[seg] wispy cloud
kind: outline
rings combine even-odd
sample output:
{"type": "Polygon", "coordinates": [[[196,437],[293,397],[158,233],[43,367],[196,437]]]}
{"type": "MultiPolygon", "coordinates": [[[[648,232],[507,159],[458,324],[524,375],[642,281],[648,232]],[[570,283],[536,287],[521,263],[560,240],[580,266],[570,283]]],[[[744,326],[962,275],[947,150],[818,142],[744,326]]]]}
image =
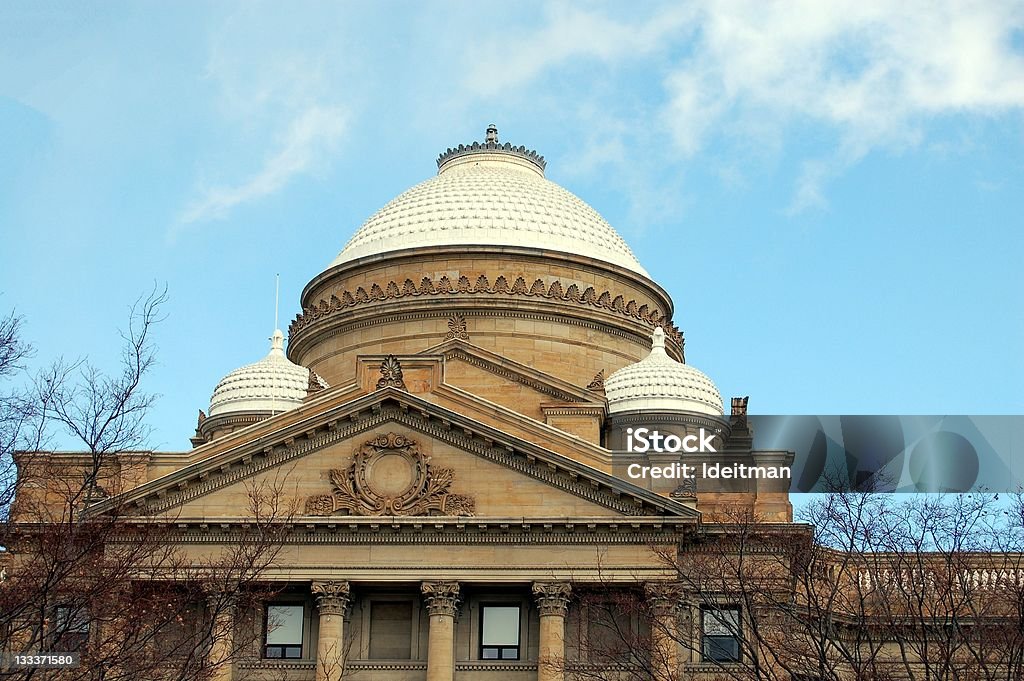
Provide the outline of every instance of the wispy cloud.
{"type": "Polygon", "coordinates": [[[518,31],[506,29],[496,38],[478,42],[470,48],[470,61],[473,65],[466,78],[466,85],[477,96],[491,96],[527,82],[544,72],[573,59],[597,59],[606,63],[622,59],[639,59],[664,46],[667,38],[693,23],[695,12],[687,7],[675,7],[663,10],[645,20],[620,21],[600,13],[564,3],[548,5],[545,25],[525,27],[518,31]]]}
{"type": "MultiPolygon", "coordinates": [[[[661,127],[682,156],[693,157],[716,141],[747,135],[753,145],[777,149],[787,142],[800,147],[804,132],[811,130],[821,140],[802,165],[790,207],[791,212],[826,207],[826,184],[873,150],[911,148],[926,139],[932,122],[964,115],[995,115],[1024,109],[1024,5],[1015,0],[966,3],[955,0],[908,0],[904,2],[727,0],[679,8],[677,3],[653,9],[645,19],[614,18],[603,12],[559,4],[546,14],[544,24],[530,31],[497,33],[477,52],[466,84],[469,92],[486,97],[557,72],[573,60],[613,64],[646,59],[661,76],[661,101],[651,120],[629,123],[661,127]]],[[[581,97],[602,97],[582,90],[581,97]]]]}
{"type": "Polygon", "coordinates": [[[867,3],[845,0],[826,3],[731,2],[713,4],[700,18],[700,29],[693,53],[665,83],[669,98],[667,121],[676,144],[685,154],[694,154],[718,131],[756,117],[760,129],[774,135],[798,135],[801,127],[820,125],[832,142],[832,151],[803,164],[790,209],[795,212],[827,205],[822,187],[833,177],[874,149],[914,146],[922,139],[928,123],[938,117],[968,114],[996,114],[1024,107],[1024,55],[1013,37],[1024,25],[1024,8],[1017,2],[960,3],[952,2],[867,3]]]}
{"type": "Polygon", "coordinates": [[[281,189],[294,177],[309,170],[320,155],[330,153],[335,149],[345,130],[345,113],[339,109],[313,106],[300,114],[291,124],[280,145],[280,149],[266,160],[262,167],[254,176],[235,186],[221,186],[204,189],[202,196],[187,207],[182,215],[182,222],[187,224],[225,216],[230,209],[242,203],[264,197],[281,189]]]}
{"type": "Polygon", "coordinates": [[[289,12],[243,5],[226,16],[217,28],[210,33],[203,83],[210,87],[212,109],[223,134],[211,136],[200,165],[201,178],[172,229],[172,234],[194,224],[229,217],[232,209],[279,192],[297,177],[327,167],[350,126],[351,109],[341,99],[346,89],[339,79],[336,26],[340,20],[337,13],[309,16],[294,16],[289,12]]]}

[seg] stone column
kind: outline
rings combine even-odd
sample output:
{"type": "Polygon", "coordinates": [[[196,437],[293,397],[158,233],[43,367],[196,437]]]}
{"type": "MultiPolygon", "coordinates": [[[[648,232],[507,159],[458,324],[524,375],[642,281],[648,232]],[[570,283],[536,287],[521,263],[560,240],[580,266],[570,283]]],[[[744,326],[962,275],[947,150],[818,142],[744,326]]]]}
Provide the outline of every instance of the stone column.
{"type": "Polygon", "coordinates": [[[235,655],[234,628],[236,617],[236,594],[213,586],[204,586],[207,607],[213,617],[212,640],[208,656],[208,663],[212,670],[211,681],[231,681],[233,674],[233,659],[235,655]]]}
{"type": "Polygon", "coordinates": [[[679,633],[678,622],[681,592],[677,586],[671,583],[650,582],[645,585],[645,592],[652,615],[651,630],[651,659],[653,681],[668,681],[676,678],[679,665],[678,652],[679,633]]]}
{"type": "Polygon", "coordinates": [[[426,681],[454,681],[454,623],[459,601],[459,582],[443,581],[430,581],[421,583],[421,590],[429,616],[427,667],[426,681]]]}
{"type": "Polygon", "coordinates": [[[316,681],[339,681],[343,675],[346,655],[344,633],[344,619],[350,600],[350,584],[346,581],[313,581],[311,591],[315,597],[319,620],[316,660],[316,681]]]}
{"type": "Polygon", "coordinates": [[[538,606],[540,614],[538,663],[538,681],[563,681],[565,677],[564,663],[565,653],[565,620],[571,588],[570,584],[562,582],[533,583],[533,594],[538,606]]]}

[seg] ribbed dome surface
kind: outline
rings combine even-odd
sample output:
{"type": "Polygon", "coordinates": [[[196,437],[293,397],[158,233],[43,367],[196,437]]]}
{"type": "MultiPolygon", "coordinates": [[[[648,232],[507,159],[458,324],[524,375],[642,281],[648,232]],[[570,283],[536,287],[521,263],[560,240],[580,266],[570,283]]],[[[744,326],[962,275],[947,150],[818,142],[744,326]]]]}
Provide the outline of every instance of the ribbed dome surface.
{"type": "Polygon", "coordinates": [[[623,267],[646,276],[646,272],[623,239],[595,210],[570,192],[543,177],[539,169],[531,170],[515,155],[490,152],[462,155],[457,161],[443,167],[438,175],[413,187],[385,205],[359,229],[334,261],[332,266],[365,256],[414,247],[491,245],[530,247],[586,256],[623,267]]]}
{"type": "Polygon", "coordinates": [[[716,386],[706,374],[690,366],[676,361],[665,353],[665,333],[659,326],[654,333],[652,350],[649,356],[638,362],[627,366],[611,374],[605,382],[605,391],[610,413],[638,410],[689,412],[718,416],[724,415],[722,398],[716,386]]]}
{"type": "Polygon", "coordinates": [[[288,360],[283,352],[284,335],[277,329],[271,339],[271,352],[259,361],[242,367],[231,372],[218,383],[211,398],[209,416],[233,412],[248,411],[263,411],[282,412],[298,406],[306,396],[309,383],[309,370],[288,360]]]}

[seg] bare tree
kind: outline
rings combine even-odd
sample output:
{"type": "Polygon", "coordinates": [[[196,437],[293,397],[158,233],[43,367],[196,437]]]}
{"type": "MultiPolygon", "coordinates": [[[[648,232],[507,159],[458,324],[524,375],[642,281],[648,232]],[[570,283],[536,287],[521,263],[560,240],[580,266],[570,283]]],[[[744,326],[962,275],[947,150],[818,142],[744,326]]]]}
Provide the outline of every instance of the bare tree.
{"type": "MultiPolygon", "coordinates": [[[[0,400],[0,471],[3,475],[0,503],[0,651],[27,653],[78,651],[81,657],[78,668],[57,670],[10,665],[0,669],[0,677],[120,680],[154,678],[188,681],[204,679],[247,654],[254,644],[250,628],[232,626],[237,617],[251,611],[274,591],[262,578],[278,552],[294,508],[277,482],[250,486],[247,530],[219,552],[197,562],[182,553],[173,517],[148,517],[117,502],[120,494],[145,481],[143,457],[149,430],[144,420],[155,398],[141,387],[154,362],[153,334],[167,292],[155,289],[132,306],[119,371],[110,376],[86,360],[55,362],[36,376],[26,388],[10,389],[0,400]],[[41,448],[54,429],[72,437],[83,447],[80,452],[56,454],[41,448]],[[105,501],[103,512],[93,512],[96,503],[105,501]]],[[[0,378],[14,378],[31,349],[20,339],[20,319],[12,314],[0,322],[0,378]]]]}
{"type": "Polygon", "coordinates": [[[779,681],[919,680],[1008,681],[1024,677],[1024,498],[1014,494],[1008,507],[991,495],[930,497],[867,493],[835,493],[811,503],[801,524],[767,524],[744,512],[701,527],[674,548],[652,548],[674,579],[649,586],[646,594],[635,589],[614,591],[614,584],[589,585],[596,598],[579,600],[588,631],[603,631],[603,636],[575,637],[578,658],[590,664],[568,663],[568,678],[673,681],[699,671],[702,678],[779,681]]]}

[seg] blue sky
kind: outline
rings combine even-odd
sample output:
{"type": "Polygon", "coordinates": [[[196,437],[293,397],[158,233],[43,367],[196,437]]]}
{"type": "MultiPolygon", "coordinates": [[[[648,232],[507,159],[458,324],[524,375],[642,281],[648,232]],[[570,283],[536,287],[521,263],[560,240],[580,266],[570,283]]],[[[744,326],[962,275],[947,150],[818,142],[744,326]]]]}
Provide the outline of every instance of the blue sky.
{"type": "Polygon", "coordinates": [[[157,331],[160,364],[147,385],[161,396],[151,417],[156,448],[186,449],[197,416],[222,374],[265,355],[273,323],[274,274],[281,273],[282,327],[298,310],[298,294],[307,281],[327,266],[362,222],[387,200],[437,171],[433,159],[446,147],[481,139],[487,123],[497,123],[503,140],[535,148],[548,159],[548,176],[592,204],[625,237],[649,272],[673,295],[690,362],[714,378],[725,396],[748,394],[757,413],[1021,413],[1024,409],[1024,282],[1024,3],[1018,2],[742,2],[645,4],[627,11],[623,3],[298,3],[6,3],[0,10],[0,310],[18,309],[41,363],[62,354],[114,367],[129,304],[155,281],[169,285],[167,319],[157,331]]]}

